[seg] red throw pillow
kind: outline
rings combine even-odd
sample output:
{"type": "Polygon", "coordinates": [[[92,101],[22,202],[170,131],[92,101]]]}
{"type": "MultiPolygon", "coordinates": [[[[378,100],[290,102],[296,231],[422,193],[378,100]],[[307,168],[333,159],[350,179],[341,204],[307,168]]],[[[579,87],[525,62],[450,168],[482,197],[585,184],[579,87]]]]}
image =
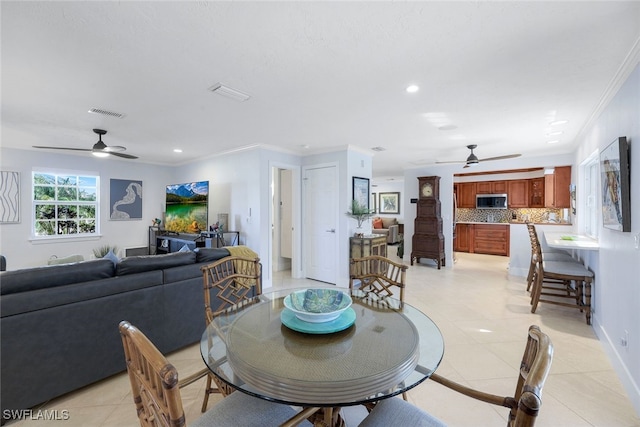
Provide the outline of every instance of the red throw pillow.
{"type": "Polygon", "coordinates": [[[375,218],[372,223],[374,229],[382,229],[383,227],[383,222],[381,218],[375,218]]]}

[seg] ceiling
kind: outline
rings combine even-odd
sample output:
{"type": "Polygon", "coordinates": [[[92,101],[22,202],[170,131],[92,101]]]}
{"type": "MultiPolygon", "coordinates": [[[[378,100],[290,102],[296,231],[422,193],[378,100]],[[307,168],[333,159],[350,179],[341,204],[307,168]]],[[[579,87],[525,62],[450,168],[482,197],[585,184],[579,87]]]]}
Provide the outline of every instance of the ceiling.
{"type": "MultiPolygon", "coordinates": [[[[468,144],[478,144],[475,153],[480,159],[514,153],[534,156],[573,152],[576,139],[639,61],[640,2],[535,2],[205,2],[201,1],[163,2],[51,2],[1,1],[2,147],[30,149],[34,145],[89,148],[98,140],[92,128],[106,129],[105,144],[127,146],[127,153],[141,157],[130,163],[184,164],[202,156],[259,145],[304,155],[351,147],[373,153],[373,177],[400,176],[403,170],[440,161],[466,160],[468,144]],[[251,95],[248,101],[231,100],[208,90],[218,82],[251,95]],[[122,118],[87,113],[91,107],[124,114],[122,118]],[[404,91],[411,83],[420,86],[416,94],[404,91]],[[553,120],[569,120],[565,125],[549,126],[553,120]],[[546,136],[553,130],[564,131],[559,137],[546,136]],[[372,147],[383,147],[385,151],[373,152],[372,147]]],[[[495,162],[496,167],[509,167],[507,160],[495,162]]]]}

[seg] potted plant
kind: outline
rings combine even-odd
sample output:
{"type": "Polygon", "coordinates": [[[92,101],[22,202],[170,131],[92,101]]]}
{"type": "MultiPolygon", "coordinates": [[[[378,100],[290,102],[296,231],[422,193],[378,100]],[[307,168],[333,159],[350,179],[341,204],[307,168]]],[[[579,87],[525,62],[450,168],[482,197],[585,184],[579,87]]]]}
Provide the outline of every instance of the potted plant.
{"type": "Polygon", "coordinates": [[[360,203],[356,200],[352,200],[350,210],[345,214],[357,220],[357,230],[353,237],[363,237],[362,226],[363,222],[369,218],[374,215],[374,211],[369,209],[368,207],[360,203]]]}
{"type": "Polygon", "coordinates": [[[107,245],[106,245],[93,249],[93,253],[96,259],[101,258],[102,258],[110,252],[108,251],[113,251],[114,254],[117,254],[118,250],[118,246],[107,245]]]}

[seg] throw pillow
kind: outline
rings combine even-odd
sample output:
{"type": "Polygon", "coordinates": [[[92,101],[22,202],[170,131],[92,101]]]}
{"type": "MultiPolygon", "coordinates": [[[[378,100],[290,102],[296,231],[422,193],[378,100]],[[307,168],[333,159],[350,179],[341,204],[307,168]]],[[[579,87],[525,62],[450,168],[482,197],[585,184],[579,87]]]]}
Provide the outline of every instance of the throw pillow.
{"type": "Polygon", "coordinates": [[[103,258],[111,260],[113,262],[114,266],[117,265],[120,260],[119,259],[112,250],[109,250],[109,251],[103,258]]]}
{"type": "Polygon", "coordinates": [[[186,244],[182,246],[178,252],[191,252],[190,248],[189,248],[186,244]]]}
{"type": "Polygon", "coordinates": [[[375,218],[372,223],[374,229],[382,229],[383,227],[383,222],[381,218],[375,218]]]}

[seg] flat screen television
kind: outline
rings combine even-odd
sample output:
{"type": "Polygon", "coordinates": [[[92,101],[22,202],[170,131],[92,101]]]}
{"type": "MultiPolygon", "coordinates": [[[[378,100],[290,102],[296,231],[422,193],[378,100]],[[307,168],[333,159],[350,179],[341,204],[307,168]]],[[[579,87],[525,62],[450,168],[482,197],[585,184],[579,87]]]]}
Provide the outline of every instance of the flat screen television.
{"type": "Polygon", "coordinates": [[[198,234],[202,231],[207,231],[208,213],[208,181],[201,181],[178,184],[167,185],[166,190],[166,211],[164,228],[169,231],[181,233],[198,234]]]}

